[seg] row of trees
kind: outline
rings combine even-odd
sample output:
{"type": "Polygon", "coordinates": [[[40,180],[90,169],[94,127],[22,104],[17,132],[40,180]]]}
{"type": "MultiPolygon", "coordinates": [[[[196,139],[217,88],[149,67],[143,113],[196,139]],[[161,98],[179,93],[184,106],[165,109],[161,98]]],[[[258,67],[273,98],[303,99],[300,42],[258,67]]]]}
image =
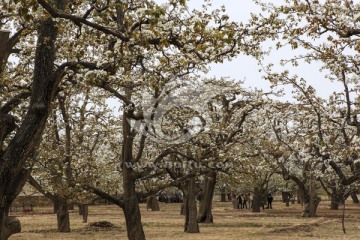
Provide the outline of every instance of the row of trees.
{"type": "Polygon", "coordinates": [[[0,240],[6,239],[20,230],[20,223],[9,215],[10,205],[27,180],[58,205],[58,231],[70,231],[68,208],[70,203],[85,204],[91,203],[97,195],[119,206],[124,212],[129,239],[145,239],[139,206],[139,199],[155,195],[162,189],[177,187],[184,193],[185,232],[199,232],[198,222],[212,222],[211,203],[216,183],[232,185],[247,182],[252,184],[255,193],[253,211],[260,211],[261,200],[268,190],[271,177],[279,174],[286,180],[293,180],[299,188],[302,201],[305,205],[304,216],[314,216],[320,200],[317,196],[318,184],[331,196],[333,208],[353,191],[358,181],[358,156],[360,125],[357,120],[357,79],[358,27],[356,23],[358,6],[348,1],[333,0],[322,3],[306,1],[290,1],[284,6],[258,3],[270,13],[253,17],[246,25],[232,22],[223,9],[208,11],[208,4],[201,10],[188,11],[185,1],[171,0],[161,6],[152,1],[44,1],[46,0],[1,2],[0,26],[13,32],[2,31],[0,37],[0,84],[1,88],[0,105],[0,240]],[[323,63],[331,79],[343,82],[344,90],[333,95],[327,100],[319,98],[314,89],[303,80],[286,71],[278,73],[272,70],[272,66],[264,66],[265,76],[274,86],[289,84],[294,88],[294,101],[285,103],[275,99],[280,94],[244,89],[239,82],[227,79],[208,79],[198,75],[206,71],[209,63],[229,60],[241,53],[253,56],[263,65],[267,57],[261,49],[261,42],[268,39],[283,39],[275,46],[282,47],[302,48],[304,53],[281,62],[297,67],[302,60],[323,63]],[[201,200],[198,214],[194,197],[200,192],[201,200]]]}

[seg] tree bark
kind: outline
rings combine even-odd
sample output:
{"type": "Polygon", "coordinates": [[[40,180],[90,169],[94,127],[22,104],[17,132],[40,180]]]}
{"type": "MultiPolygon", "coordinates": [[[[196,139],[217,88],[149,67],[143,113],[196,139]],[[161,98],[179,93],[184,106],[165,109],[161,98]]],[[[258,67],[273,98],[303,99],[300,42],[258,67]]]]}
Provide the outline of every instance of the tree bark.
{"type": "MultiPolygon", "coordinates": [[[[45,191],[37,181],[30,175],[28,179],[29,184],[31,185],[41,193],[51,200],[53,203],[53,210],[54,214],[57,214],[57,224],[58,232],[71,232],[69,214],[70,206],[65,199],[53,194],[45,191]]],[[[73,208],[73,203],[72,206],[73,208]]]]}
{"type": "Polygon", "coordinates": [[[337,210],[339,209],[339,205],[342,203],[344,196],[345,191],[345,187],[341,184],[337,184],[335,180],[334,180],[330,182],[330,191],[326,189],[324,184],[322,184],[324,189],[325,189],[329,196],[331,201],[330,205],[330,209],[333,210],[337,210]]]}
{"type": "Polygon", "coordinates": [[[0,74],[3,72],[7,61],[8,54],[8,44],[10,36],[10,32],[9,31],[5,31],[1,30],[0,33],[0,74]]]}
{"type": "Polygon", "coordinates": [[[296,176],[288,174],[289,173],[285,172],[283,174],[284,180],[292,180],[297,184],[298,188],[298,195],[301,200],[303,204],[303,212],[302,216],[305,217],[315,217],[317,208],[321,200],[317,195],[316,190],[317,189],[316,185],[316,181],[312,173],[310,176],[309,183],[309,188],[306,187],[305,182],[296,177],[296,176]]]}
{"type": "Polygon", "coordinates": [[[188,233],[199,233],[199,227],[197,219],[197,209],[195,195],[195,179],[191,178],[187,181],[189,181],[188,186],[188,195],[186,205],[186,215],[184,231],[188,233]]]}
{"type": "Polygon", "coordinates": [[[69,216],[68,205],[66,202],[67,201],[59,200],[59,208],[57,212],[57,220],[58,232],[69,232],[71,231],[70,226],[70,220],[69,216]]]}
{"type": "MultiPolygon", "coordinates": [[[[13,217],[9,217],[7,215],[4,219],[4,222],[2,228],[1,227],[0,238],[2,240],[7,240],[11,235],[22,232],[21,231],[21,226],[20,222],[17,218],[13,217]]],[[[0,214],[4,214],[5,213],[1,212],[3,210],[0,210],[0,214]]]]}
{"type": "MultiPolygon", "coordinates": [[[[131,126],[128,120],[127,110],[124,110],[123,115],[122,121],[123,129],[122,158],[123,164],[122,163],[123,177],[124,201],[123,212],[124,212],[128,238],[130,240],[145,240],[145,236],[142,225],[141,219],[141,215],[136,191],[135,180],[135,174],[133,169],[129,168],[125,162],[132,162],[134,158],[133,157],[133,134],[131,131],[131,126]]],[[[127,92],[129,99],[132,93],[127,92]]]]}
{"type": "Polygon", "coordinates": [[[74,204],[73,203],[69,203],[68,206],[68,210],[74,210],[74,204]]]}
{"type": "Polygon", "coordinates": [[[291,193],[289,192],[282,192],[282,200],[284,204],[285,202],[285,206],[288,207],[290,206],[290,201],[291,193]]]}
{"type": "Polygon", "coordinates": [[[316,181],[313,174],[311,172],[309,183],[309,190],[304,194],[305,196],[305,204],[303,213],[303,217],[316,217],[316,214],[317,208],[321,200],[317,195],[317,192],[316,181]]]}
{"type": "Polygon", "coordinates": [[[254,193],[252,207],[252,212],[260,212],[263,200],[263,196],[262,191],[258,188],[260,187],[254,187],[254,193]]]}
{"type": "Polygon", "coordinates": [[[216,172],[213,171],[213,172],[208,173],[205,180],[205,186],[200,203],[199,210],[198,222],[203,223],[213,223],[212,204],[214,193],[216,182],[216,172]]]}
{"type": "Polygon", "coordinates": [[[282,199],[282,203],[286,203],[286,196],[287,198],[286,192],[281,192],[282,199]]]}
{"type": "Polygon", "coordinates": [[[83,204],[81,205],[82,211],[83,223],[87,223],[88,219],[88,206],[87,204],[83,204]]]}
{"type": "Polygon", "coordinates": [[[339,208],[339,202],[337,196],[331,196],[331,199],[330,210],[338,210],[339,208]]]}
{"type": "MultiPolygon", "coordinates": [[[[14,224],[16,221],[10,220],[7,216],[7,212],[11,203],[11,196],[8,195],[15,189],[21,189],[25,184],[27,177],[21,174],[23,167],[30,156],[41,139],[41,136],[44,129],[49,112],[51,103],[54,97],[56,88],[60,78],[54,73],[55,51],[55,43],[57,36],[57,31],[56,24],[50,18],[40,22],[40,26],[35,56],[34,79],[33,77],[32,92],[29,106],[27,112],[19,128],[7,147],[5,151],[1,153],[0,166],[0,197],[0,231],[1,233],[0,240],[7,240],[13,231],[8,232],[8,223],[14,224]]],[[[16,227],[11,229],[20,229],[16,227]]]]}
{"type": "Polygon", "coordinates": [[[142,225],[139,205],[135,190],[135,183],[133,180],[129,179],[128,180],[124,180],[124,205],[123,212],[124,212],[127,230],[128,239],[131,240],[145,240],[145,236],[142,225]]]}
{"type": "Polygon", "coordinates": [[[60,204],[58,199],[54,199],[53,202],[53,210],[54,214],[57,214],[59,209],[59,204],[60,204]]]}
{"type": "Polygon", "coordinates": [[[83,204],[78,204],[78,213],[80,216],[83,215],[83,204]]]}
{"type": "Polygon", "coordinates": [[[156,200],[156,196],[149,196],[147,199],[147,210],[150,209],[152,211],[160,211],[159,203],[157,199],[156,200]]]}
{"type": "Polygon", "coordinates": [[[223,202],[226,202],[226,193],[225,192],[221,192],[221,200],[219,201],[223,202]]]}
{"type": "Polygon", "coordinates": [[[321,200],[320,198],[316,196],[317,197],[311,198],[305,202],[305,204],[302,217],[316,217],[316,214],[317,208],[321,200]]]}
{"type": "Polygon", "coordinates": [[[183,201],[181,205],[180,214],[181,215],[186,215],[187,201],[187,192],[186,194],[184,190],[183,192],[183,201]]]}
{"type": "Polygon", "coordinates": [[[12,235],[21,231],[21,225],[19,220],[14,217],[9,217],[10,207],[16,197],[20,192],[25,184],[28,176],[29,176],[29,170],[22,170],[16,178],[13,181],[9,187],[9,191],[6,195],[2,195],[0,199],[0,206],[4,206],[0,208],[0,240],[6,240],[12,235]]]}
{"type": "Polygon", "coordinates": [[[359,199],[358,199],[356,191],[351,192],[351,195],[350,195],[353,201],[353,203],[358,204],[360,203],[359,199]]]}

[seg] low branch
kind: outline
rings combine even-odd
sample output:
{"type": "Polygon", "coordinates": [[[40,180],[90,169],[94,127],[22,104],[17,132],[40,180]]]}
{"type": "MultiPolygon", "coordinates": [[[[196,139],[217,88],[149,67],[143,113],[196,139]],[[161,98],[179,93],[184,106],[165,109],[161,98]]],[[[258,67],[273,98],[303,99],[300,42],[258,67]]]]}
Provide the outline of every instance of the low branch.
{"type": "Polygon", "coordinates": [[[100,197],[112,203],[113,203],[122,208],[126,207],[125,206],[124,202],[120,199],[118,199],[111,195],[93,186],[89,185],[84,185],[84,188],[87,190],[89,190],[100,197]]]}
{"type": "Polygon", "coordinates": [[[167,188],[172,187],[177,187],[182,183],[187,180],[193,177],[196,177],[200,175],[205,174],[204,172],[199,172],[201,173],[191,173],[187,175],[177,179],[176,180],[169,183],[167,183],[157,187],[157,188],[147,192],[148,193],[138,193],[138,197],[141,198],[145,198],[156,194],[160,191],[167,188]]]}
{"type": "Polygon", "coordinates": [[[167,156],[173,154],[175,154],[183,157],[190,160],[197,160],[192,157],[187,155],[180,152],[175,151],[170,149],[166,149],[153,160],[151,165],[155,167],[150,167],[146,168],[143,172],[136,174],[135,178],[144,178],[148,175],[154,170],[155,170],[156,165],[167,156]]]}
{"type": "Polygon", "coordinates": [[[348,178],[347,178],[341,169],[334,161],[330,161],[329,164],[337,174],[340,179],[342,185],[347,186],[359,180],[359,175],[354,175],[348,178]]]}
{"type": "Polygon", "coordinates": [[[28,178],[28,183],[32,186],[38,191],[45,196],[53,201],[57,201],[55,200],[57,199],[55,195],[48,192],[44,190],[40,184],[30,175],[28,178]]]}

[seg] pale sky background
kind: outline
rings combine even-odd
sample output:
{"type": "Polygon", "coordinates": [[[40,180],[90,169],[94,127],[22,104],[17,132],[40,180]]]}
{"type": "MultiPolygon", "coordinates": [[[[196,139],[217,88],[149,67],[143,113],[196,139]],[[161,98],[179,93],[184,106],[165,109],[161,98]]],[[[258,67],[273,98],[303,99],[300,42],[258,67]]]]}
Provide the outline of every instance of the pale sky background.
{"type": "MultiPolygon", "coordinates": [[[[261,78],[262,73],[259,73],[259,67],[254,59],[248,56],[241,55],[230,62],[228,61],[222,64],[211,64],[211,70],[208,74],[208,76],[227,76],[234,79],[241,80],[245,80],[244,86],[264,89],[264,91],[269,91],[269,83],[261,78]]],[[[322,66],[319,64],[308,64],[304,63],[294,70],[289,64],[290,73],[296,74],[303,78],[316,89],[319,96],[326,98],[335,91],[342,91],[342,85],[336,82],[331,82],[327,79],[325,79],[325,73],[321,73],[318,69],[322,66]]],[[[223,5],[225,5],[228,14],[233,21],[241,21],[246,22],[250,17],[250,12],[258,13],[262,10],[251,0],[213,0],[213,9],[218,8],[223,5]]],[[[294,52],[292,49],[285,49],[274,53],[267,57],[267,62],[277,64],[281,58],[290,58],[294,52]]],[[[204,1],[196,0],[190,0],[188,3],[189,8],[193,8],[200,9],[204,1]]],[[[287,89],[287,94],[284,100],[291,100],[291,90],[287,89]]],[[[166,0],[155,0],[159,3],[166,2],[166,0]]],[[[275,1],[280,3],[284,1],[275,1]]]]}

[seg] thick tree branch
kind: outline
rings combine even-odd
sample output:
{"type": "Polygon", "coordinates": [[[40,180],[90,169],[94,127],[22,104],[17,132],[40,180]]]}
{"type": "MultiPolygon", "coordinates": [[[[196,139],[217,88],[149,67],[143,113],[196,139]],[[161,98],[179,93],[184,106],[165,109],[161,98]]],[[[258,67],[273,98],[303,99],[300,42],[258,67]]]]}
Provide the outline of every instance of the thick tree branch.
{"type": "Polygon", "coordinates": [[[357,174],[354,175],[347,178],[341,169],[334,161],[330,161],[329,164],[334,170],[337,174],[340,179],[341,183],[345,186],[349,185],[359,180],[360,176],[357,174]]]}
{"type": "Polygon", "coordinates": [[[22,92],[15,96],[0,108],[0,114],[6,114],[8,113],[18,105],[22,102],[22,100],[29,98],[31,96],[31,92],[22,92]]]}
{"type": "Polygon", "coordinates": [[[53,7],[44,0],[37,0],[40,5],[49,12],[50,15],[55,18],[60,18],[67,19],[75,23],[76,24],[83,24],[98,30],[106,34],[109,34],[114,36],[124,41],[129,41],[130,38],[126,36],[122,33],[120,32],[114,31],[96,23],[91,22],[82,17],[75,16],[70,14],[60,13],[56,11],[53,7]]]}
{"type": "Polygon", "coordinates": [[[164,184],[160,186],[156,187],[156,189],[151,190],[145,193],[138,193],[138,197],[141,198],[145,198],[156,194],[160,191],[167,188],[172,187],[177,187],[185,181],[193,177],[195,177],[204,174],[204,172],[200,173],[191,173],[175,180],[171,182],[164,184]]]}
{"type": "Polygon", "coordinates": [[[111,202],[122,208],[126,207],[125,206],[124,202],[120,199],[118,199],[111,195],[93,186],[89,185],[85,185],[84,188],[87,190],[89,190],[100,197],[109,201],[110,202],[111,202]]]}
{"type": "Polygon", "coordinates": [[[57,197],[54,195],[44,190],[42,186],[30,175],[29,175],[28,179],[28,183],[35,188],[35,189],[48,198],[53,201],[56,201],[57,197]]]}

